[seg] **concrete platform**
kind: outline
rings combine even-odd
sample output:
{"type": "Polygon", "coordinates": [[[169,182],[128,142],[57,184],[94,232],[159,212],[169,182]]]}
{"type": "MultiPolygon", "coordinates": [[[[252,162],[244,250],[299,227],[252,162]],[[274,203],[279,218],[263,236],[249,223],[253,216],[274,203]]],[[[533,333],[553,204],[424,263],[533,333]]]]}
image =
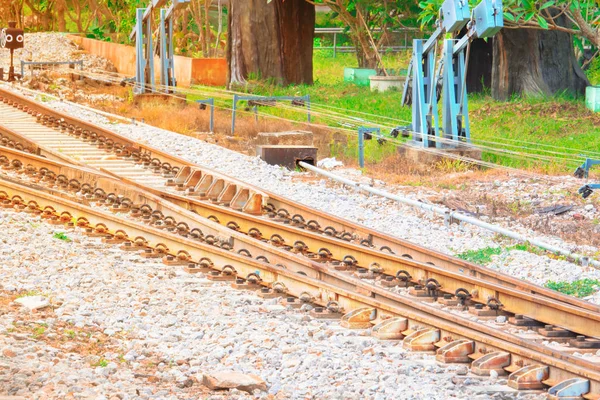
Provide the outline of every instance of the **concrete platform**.
{"type": "Polygon", "coordinates": [[[256,139],[256,145],[285,145],[308,146],[313,146],[313,133],[308,131],[288,131],[284,132],[273,132],[259,133],[256,139]]]}
{"type": "Polygon", "coordinates": [[[420,142],[409,142],[402,146],[398,147],[398,153],[409,160],[418,163],[431,165],[446,159],[454,160],[453,156],[459,156],[466,157],[478,160],[481,160],[482,152],[479,148],[467,145],[458,147],[450,147],[446,145],[441,150],[434,147],[430,148],[433,152],[424,150],[420,142]],[[444,154],[448,154],[447,158],[444,154]]]}
{"type": "Polygon", "coordinates": [[[263,160],[269,164],[283,166],[291,170],[296,170],[298,161],[304,161],[310,164],[316,165],[317,159],[317,148],[310,146],[282,145],[260,145],[256,147],[257,155],[263,160]]]}

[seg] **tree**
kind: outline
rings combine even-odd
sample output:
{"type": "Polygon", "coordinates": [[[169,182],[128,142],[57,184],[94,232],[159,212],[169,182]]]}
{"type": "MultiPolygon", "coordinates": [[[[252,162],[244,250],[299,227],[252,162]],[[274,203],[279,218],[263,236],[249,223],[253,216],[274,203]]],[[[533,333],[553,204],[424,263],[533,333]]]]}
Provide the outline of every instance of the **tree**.
{"type": "MultiPolygon", "coordinates": [[[[572,34],[557,29],[553,30],[520,29],[507,29],[498,33],[495,38],[494,43],[492,74],[492,94],[495,99],[502,100],[507,100],[514,94],[535,95],[539,94],[550,95],[557,93],[565,92],[575,96],[583,94],[589,83],[575,56],[572,34]]],[[[558,24],[567,24],[564,15],[554,20],[558,24]]]]}
{"type": "MultiPolygon", "coordinates": [[[[572,37],[577,34],[576,39],[593,38],[594,34],[590,30],[598,17],[590,11],[585,18],[581,12],[584,3],[575,1],[550,0],[544,3],[527,0],[507,0],[503,1],[505,27],[493,38],[493,49],[491,79],[492,94],[495,99],[506,100],[515,94],[522,95],[554,94],[560,92],[568,92],[574,95],[582,94],[588,82],[576,60],[572,37]]],[[[423,25],[433,21],[441,4],[441,0],[428,0],[419,4],[423,10],[420,16],[423,25]]],[[[478,63],[483,53],[471,52],[470,64],[478,63]]],[[[482,47],[488,54],[484,56],[489,60],[489,51],[482,47]]],[[[478,1],[470,1],[472,8],[478,1]]],[[[477,80],[482,77],[470,77],[477,80]]]]}
{"type": "Polygon", "coordinates": [[[356,49],[358,66],[362,68],[375,68],[379,65],[378,48],[389,39],[390,32],[396,28],[402,27],[401,18],[417,13],[416,2],[397,0],[306,0],[315,4],[329,6],[335,14],[347,27],[349,35],[356,49]]]}
{"type": "Polygon", "coordinates": [[[229,69],[229,84],[244,84],[250,75],[263,79],[269,79],[278,84],[313,84],[312,64],[315,12],[314,5],[302,0],[231,0],[228,15],[228,37],[227,54],[229,69]]]}

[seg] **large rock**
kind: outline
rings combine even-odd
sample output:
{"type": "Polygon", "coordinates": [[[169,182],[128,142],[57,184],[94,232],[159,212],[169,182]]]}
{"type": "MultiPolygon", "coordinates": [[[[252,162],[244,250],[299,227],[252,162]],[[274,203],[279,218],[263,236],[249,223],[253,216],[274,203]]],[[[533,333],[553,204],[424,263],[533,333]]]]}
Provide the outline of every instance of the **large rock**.
{"type": "Polygon", "coordinates": [[[28,308],[31,311],[44,308],[49,306],[49,302],[45,297],[41,296],[25,296],[15,300],[15,303],[19,304],[24,307],[28,308]]]}
{"type": "Polygon", "coordinates": [[[230,371],[218,372],[210,374],[204,374],[202,378],[202,384],[212,390],[227,389],[236,389],[252,393],[257,389],[263,391],[267,391],[267,386],[264,380],[258,376],[253,374],[247,374],[230,371]]]}

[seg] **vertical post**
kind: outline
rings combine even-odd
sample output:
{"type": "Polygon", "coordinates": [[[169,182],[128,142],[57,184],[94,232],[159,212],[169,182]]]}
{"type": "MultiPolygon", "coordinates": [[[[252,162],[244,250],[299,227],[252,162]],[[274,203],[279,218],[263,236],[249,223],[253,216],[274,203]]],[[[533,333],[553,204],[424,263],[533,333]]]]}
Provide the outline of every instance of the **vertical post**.
{"type": "Polygon", "coordinates": [[[25,62],[21,60],[21,77],[23,80],[24,76],[24,68],[25,62]]]}
{"type": "Polygon", "coordinates": [[[364,137],[366,130],[366,129],[361,127],[358,131],[359,131],[358,138],[358,150],[359,164],[360,168],[364,168],[364,137]]]}
{"type": "Polygon", "coordinates": [[[234,94],[233,100],[232,115],[231,134],[234,135],[235,131],[236,112],[237,108],[238,96],[237,94],[234,94]]]}
{"type": "Polygon", "coordinates": [[[160,84],[164,86],[164,89],[166,93],[170,92],[169,88],[170,84],[168,77],[168,65],[167,42],[167,38],[165,26],[166,22],[166,10],[161,8],[160,13],[160,36],[159,40],[160,52],[160,84]]]}
{"type": "Polygon", "coordinates": [[[144,80],[145,82],[144,75],[146,66],[144,54],[143,29],[143,17],[145,9],[139,7],[136,11],[136,84],[134,87],[134,93],[139,94],[144,93],[145,89],[144,80]]]}
{"type": "Polygon", "coordinates": [[[214,98],[212,99],[210,99],[210,129],[211,133],[214,133],[214,98]]]}
{"type": "Polygon", "coordinates": [[[173,88],[177,86],[176,77],[175,79],[174,62],[173,27],[173,16],[171,15],[167,21],[168,25],[167,34],[168,32],[167,46],[168,50],[167,55],[169,61],[168,68],[169,85],[173,87],[173,88]]]}
{"type": "Polygon", "coordinates": [[[453,52],[454,40],[450,39],[445,39],[443,49],[444,54],[443,91],[443,102],[442,107],[444,134],[445,139],[458,140],[458,100],[460,88],[460,82],[457,83],[457,72],[455,68],[454,57],[453,52]]]}
{"type": "Polygon", "coordinates": [[[211,133],[214,133],[214,98],[210,98],[208,99],[200,100],[196,100],[197,104],[203,105],[201,104],[208,105],[210,108],[210,117],[209,128],[211,133]]]}
{"type": "Polygon", "coordinates": [[[337,43],[337,32],[334,32],[333,45],[333,58],[336,58],[337,48],[336,49],[337,43]]]}
{"type": "Polygon", "coordinates": [[[150,85],[150,91],[153,92],[155,91],[154,60],[154,49],[152,36],[153,32],[152,25],[152,20],[151,16],[145,21],[146,31],[145,41],[146,46],[145,50],[146,64],[147,67],[145,73],[145,84],[150,85]]]}
{"type": "MultiPolygon", "coordinates": [[[[470,126],[469,121],[468,102],[466,82],[464,78],[466,78],[466,65],[465,52],[463,51],[457,55],[458,59],[458,69],[459,73],[457,78],[458,84],[462,93],[461,97],[463,104],[459,104],[458,112],[461,119],[462,125],[462,129],[464,129],[465,135],[465,139],[466,143],[471,143],[470,136],[470,126]]],[[[459,136],[463,133],[462,132],[458,132],[459,136]]],[[[458,138],[455,140],[459,140],[458,138]]]]}

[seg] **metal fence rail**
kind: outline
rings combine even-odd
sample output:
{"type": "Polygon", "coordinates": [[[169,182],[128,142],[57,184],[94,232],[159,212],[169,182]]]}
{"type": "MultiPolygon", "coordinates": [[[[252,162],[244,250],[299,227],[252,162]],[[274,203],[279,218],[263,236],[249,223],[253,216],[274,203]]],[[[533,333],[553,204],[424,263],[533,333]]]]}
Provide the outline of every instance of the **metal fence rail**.
{"type": "MultiPolygon", "coordinates": [[[[384,51],[392,51],[396,52],[412,48],[412,40],[416,38],[421,38],[424,36],[424,32],[417,28],[403,28],[398,30],[388,31],[393,34],[401,36],[400,43],[397,45],[387,45],[381,46],[379,50],[384,51]]],[[[325,28],[315,28],[315,35],[333,35],[333,46],[315,46],[315,49],[329,50],[333,49],[333,57],[336,57],[338,51],[341,52],[355,52],[356,48],[353,46],[338,46],[338,35],[349,35],[344,28],[332,27],[327,27],[325,28]]],[[[374,29],[374,32],[381,32],[381,29],[374,29]]]]}
{"type": "MultiPolygon", "coordinates": [[[[24,76],[25,65],[38,66],[43,66],[68,65],[74,69],[75,65],[79,65],[81,72],[83,69],[83,60],[77,61],[65,61],[55,62],[51,61],[33,62],[21,61],[21,78],[25,77],[24,76]]],[[[32,70],[32,77],[33,75],[33,68],[32,70]]],[[[82,78],[80,75],[80,79],[82,78]]]]}

